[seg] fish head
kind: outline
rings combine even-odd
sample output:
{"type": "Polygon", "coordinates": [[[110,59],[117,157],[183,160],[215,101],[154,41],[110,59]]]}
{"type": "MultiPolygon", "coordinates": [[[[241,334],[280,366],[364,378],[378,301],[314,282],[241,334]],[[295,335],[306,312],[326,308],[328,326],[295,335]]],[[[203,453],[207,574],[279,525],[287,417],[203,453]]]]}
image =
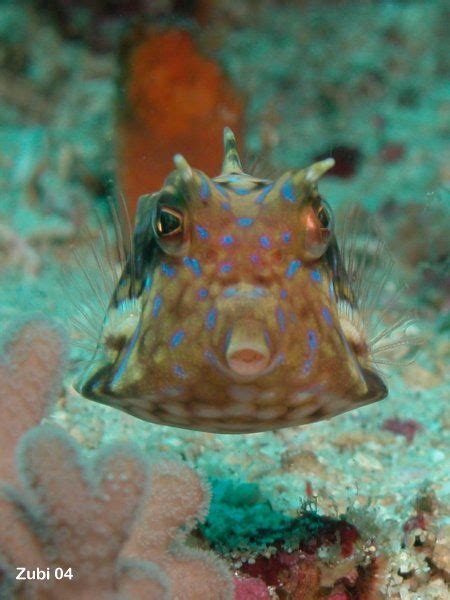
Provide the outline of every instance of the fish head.
{"type": "Polygon", "coordinates": [[[253,432],[316,421],[384,397],[388,393],[380,377],[369,368],[366,337],[346,315],[345,306],[357,304],[345,276],[334,231],[332,211],[320,195],[316,184],[320,176],[334,164],[331,158],[304,169],[289,171],[275,180],[261,179],[242,172],[233,136],[225,130],[225,159],[222,173],[214,179],[190,167],[182,156],[175,156],[176,168],[159,192],[140,198],[134,234],[133,248],[109,306],[96,354],[77,387],[82,395],[116,407],[153,422],[216,432],[253,432]]]}

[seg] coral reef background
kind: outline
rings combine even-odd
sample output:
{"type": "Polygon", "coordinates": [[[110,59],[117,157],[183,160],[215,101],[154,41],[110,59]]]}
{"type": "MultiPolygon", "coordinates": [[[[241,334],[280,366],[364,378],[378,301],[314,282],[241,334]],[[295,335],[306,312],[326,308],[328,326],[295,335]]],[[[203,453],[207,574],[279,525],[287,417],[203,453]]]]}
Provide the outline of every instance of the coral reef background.
{"type": "MultiPolygon", "coordinates": [[[[99,236],[95,213],[106,215],[107,197],[118,193],[114,182],[127,189],[125,169],[135,183],[133,150],[148,134],[132,126],[138,112],[133,88],[132,48],[151,31],[150,53],[156,61],[155,86],[139,91],[154,104],[143,117],[155,142],[142,185],[158,186],[164,170],[154,159],[158,152],[167,160],[180,149],[196,168],[212,169],[221,145],[219,131],[225,121],[235,122],[250,162],[255,155],[268,173],[333,154],[337,165],[320,189],[340,216],[353,202],[374,219],[396,262],[389,284],[396,295],[392,311],[413,311],[424,342],[410,365],[398,365],[410,357],[397,350],[388,361],[390,396],[385,401],[312,426],[251,435],[221,436],[159,427],[82,399],[71,389],[71,379],[84,350],[70,347],[61,391],[51,387],[56,375],[42,371],[42,396],[59,396],[46,418],[48,427],[63,428],[92,460],[112,444],[134,442],[137,456],[182,460],[210,484],[212,493],[209,512],[190,536],[193,547],[213,550],[244,583],[236,587],[236,598],[263,598],[269,592],[290,598],[304,598],[305,582],[313,598],[448,598],[450,570],[449,345],[449,136],[448,9],[444,0],[384,2],[247,0],[180,2],[82,2],[5,0],[0,5],[0,331],[39,310],[52,315],[69,329],[70,297],[91,293],[81,285],[61,283],[68,271],[82,279],[72,261],[71,246],[86,252],[84,228],[99,236]],[[183,52],[163,52],[168,39],[181,41],[183,52]],[[194,76],[176,84],[187,63],[194,76]],[[216,143],[207,126],[217,127],[216,143]],[[189,93],[189,110],[180,110],[189,93]]],[[[18,386],[4,389],[3,420],[9,424],[19,415],[20,434],[39,421],[24,404],[13,402],[27,382],[27,367],[19,362],[5,381],[16,380],[18,386]]],[[[1,446],[14,446],[12,427],[2,431],[1,446]]],[[[24,454],[38,438],[32,433],[21,441],[24,454]]],[[[1,476],[9,481],[14,470],[12,457],[1,476]]],[[[62,454],[69,442],[59,433],[62,454]]]]}

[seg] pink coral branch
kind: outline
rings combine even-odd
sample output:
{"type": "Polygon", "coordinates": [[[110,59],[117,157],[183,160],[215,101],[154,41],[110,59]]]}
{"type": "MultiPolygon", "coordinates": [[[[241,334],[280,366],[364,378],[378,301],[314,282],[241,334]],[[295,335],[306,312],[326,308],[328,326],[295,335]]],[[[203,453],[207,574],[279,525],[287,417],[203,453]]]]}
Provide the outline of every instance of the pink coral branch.
{"type": "Polygon", "coordinates": [[[49,600],[110,600],[122,598],[153,600],[189,599],[224,600],[233,596],[231,575],[221,561],[210,553],[189,547],[185,542],[186,534],[206,512],[210,496],[197,474],[185,465],[166,461],[155,464],[150,471],[147,460],[129,444],[112,446],[87,459],[74,439],[55,425],[40,425],[24,434],[43,417],[61,383],[61,369],[64,362],[64,340],[56,328],[37,321],[31,321],[16,330],[9,348],[8,358],[0,367],[0,410],[8,416],[0,424],[0,441],[3,451],[0,460],[0,474],[8,483],[0,484],[0,597],[30,597],[49,600]],[[72,574],[74,578],[23,581],[19,589],[14,579],[16,566],[53,572],[57,566],[72,574]]]}
{"type": "Polygon", "coordinates": [[[15,481],[14,453],[17,442],[26,431],[39,423],[53,402],[56,394],[61,388],[62,372],[65,361],[65,341],[59,328],[50,323],[42,321],[28,321],[16,327],[5,348],[7,352],[6,357],[0,364],[0,404],[2,416],[0,423],[0,438],[2,450],[0,454],[0,480],[15,481]]]}
{"type": "Polygon", "coordinates": [[[204,519],[209,501],[209,493],[196,473],[185,465],[169,462],[161,462],[153,466],[149,492],[134,523],[130,538],[123,550],[123,555],[130,558],[142,557],[160,566],[170,578],[172,597],[187,600],[220,600],[232,597],[232,582],[228,572],[222,563],[212,553],[200,550],[188,549],[184,542],[188,531],[193,528],[195,521],[204,519]]]}

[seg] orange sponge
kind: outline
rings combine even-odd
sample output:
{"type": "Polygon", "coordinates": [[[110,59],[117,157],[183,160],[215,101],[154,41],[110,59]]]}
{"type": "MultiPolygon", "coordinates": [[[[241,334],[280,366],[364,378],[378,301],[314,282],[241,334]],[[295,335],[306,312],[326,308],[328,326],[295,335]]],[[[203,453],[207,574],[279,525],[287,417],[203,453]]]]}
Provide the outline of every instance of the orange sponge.
{"type": "Polygon", "coordinates": [[[124,81],[125,109],[121,111],[118,130],[118,172],[119,184],[127,199],[130,210],[133,214],[139,196],[159,189],[173,167],[172,158],[175,153],[183,153],[192,165],[211,175],[219,173],[222,156],[221,141],[223,126],[232,126],[238,135],[242,132],[244,103],[216,63],[202,55],[188,32],[176,29],[172,29],[162,32],[151,31],[130,51],[124,81]]]}

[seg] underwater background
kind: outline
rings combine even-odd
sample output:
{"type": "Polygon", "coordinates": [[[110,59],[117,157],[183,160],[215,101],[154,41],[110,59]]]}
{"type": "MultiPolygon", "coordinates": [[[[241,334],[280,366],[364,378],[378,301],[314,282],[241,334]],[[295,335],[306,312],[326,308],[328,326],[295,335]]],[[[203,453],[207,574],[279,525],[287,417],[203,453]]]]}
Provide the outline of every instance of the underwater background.
{"type": "Polygon", "coordinates": [[[0,598],[15,598],[24,588],[47,598],[161,598],[312,599],[450,599],[450,487],[449,336],[450,156],[449,5],[444,0],[414,1],[162,0],[0,1],[0,327],[4,344],[0,361],[0,421],[0,478],[29,494],[28,521],[40,521],[25,533],[17,524],[20,503],[9,487],[0,494],[0,598]],[[223,126],[234,128],[245,164],[255,164],[262,178],[333,155],[337,164],[321,182],[320,191],[341,221],[356,203],[368,225],[360,240],[369,254],[382,237],[395,264],[388,272],[388,257],[375,266],[388,274],[389,312],[382,316],[387,327],[405,313],[414,316],[414,332],[422,341],[414,352],[402,346],[392,348],[382,366],[390,392],[385,400],[316,424],[255,434],[220,435],[154,425],[80,397],[71,385],[85,351],[69,339],[79,336],[71,324],[74,307],[93,294],[73,256],[73,249],[87,262],[91,242],[111,225],[108,204],[122,194],[133,216],[138,195],[159,189],[172,167],[172,155],[181,151],[192,165],[212,176],[220,172],[223,126]],[[16,582],[10,565],[38,564],[26,552],[44,532],[52,552],[41,550],[41,567],[55,563],[79,572],[76,581],[16,582]],[[93,500],[97,478],[109,468],[119,482],[131,481],[126,507],[111,490],[117,523],[124,514],[122,533],[107,535],[112,522],[92,534],[105,511],[93,500]],[[142,490],[138,484],[150,469],[151,517],[143,525],[132,524],[142,490]],[[168,548],[147,550],[142,540],[123,548],[129,532],[141,528],[151,537],[167,539],[168,548]],[[182,549],[168,545],[184,523],[182,549]],[[192,501],[192,511],[180,516],[176,507],[192,501]]]}

